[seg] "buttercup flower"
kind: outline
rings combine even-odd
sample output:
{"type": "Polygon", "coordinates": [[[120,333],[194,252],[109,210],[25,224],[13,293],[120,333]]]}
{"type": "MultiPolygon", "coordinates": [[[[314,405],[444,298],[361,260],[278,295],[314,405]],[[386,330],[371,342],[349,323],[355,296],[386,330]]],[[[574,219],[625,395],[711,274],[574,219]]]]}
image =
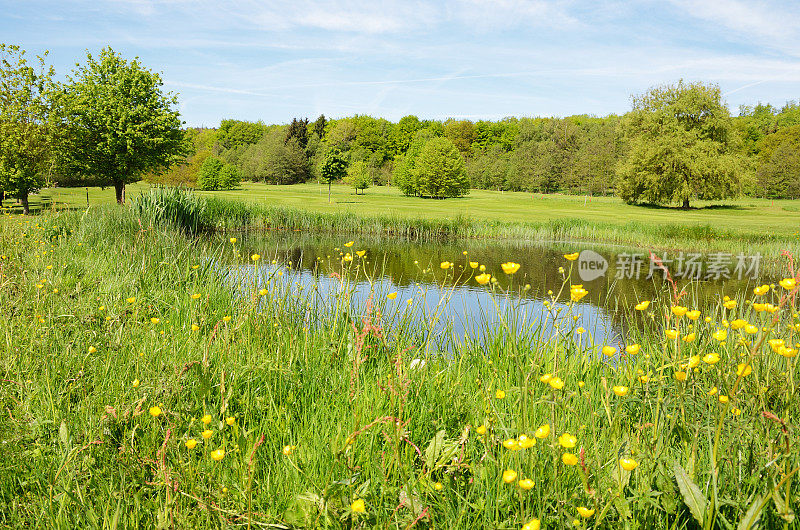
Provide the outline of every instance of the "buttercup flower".
{"type": "Polygon", "coordinates": [[[640,350],[640,345],[638,344],[632,344],[627,346],[625,350],[629,355],[633,355],[637,354],[640,350]]]}
{"type": "Polygon", "coordinates": [[[222,460],[225,454],[224,448],[223,450],[222,448],[212,451],[210,455],[213,460],[218,461],[222,460]]]}
{"type": "Polygon", "coordinates": [[[577,511],[581,517],[585,518],[589,518],[593,516],[595,512],[595,510],[580,506],[581,507],[577,507],[577,511]]]}
{"type": "Polygon", "coordinates": [[[561,447],[568,449],[574,448],[577,443],[577,438],[573,435],[567,432],[565,432],[558,438],[558,442],[561,447]]]}
{"type": "Polygon", "coordinates": [[[588,295],[588,291],[581,286],[583,285],[572,285],[570,289],[570,295],[572,302],[577,302],[587,295],[588,295]]]}
{"type": "Polygon", "coordinates": [[[578,460],[577,456],[571,453],[564,453],[562,456],[562,462],[566,465],[573,466],[577,464],[578,460]]]}
{"type": "Polygon", "coordinates": [[[191,438],[187,440],[186,439],[185,446],[189,449],[193,449],[195,448],[197,444],[197,440],[193,439],[195,438],[191,438]]]}
{"type": "Polygon", "coordinates": [[[628,471],[632,471],[638,466],[638,462],[633,459],[629,457],[624,457],[619,460],[620,465],[624,470],[628,471]]]}
{"type": "Polygon", "coordinates": [[[387,299],[392,300],[396,299],[398,295],[398,293],[396,292],[392,292],[387,295],[387,299]]]}
{"type": "Polygon", "coordinates": [[[536,438],[543,439],[548,437],[550,433],[550,428],[549,424],[545,424],[536,429],[534,435],[536,438]]]}
{"type": "Polygon", "coordinates": [[[482,273],[482,274],[475,276],[475,281],[481,285],[484,285],[490,281],[491,279],[491,275],[486,273],[482,273]]]}
{"type": "Polygon", "coordinates": [[[519,487],[524,490],[529,490],[533,488],[535,484],[533,480],[526,478],[527,479],[523,479],[518,482],[519,487]]]}
{"type": "Polygon", "coordinates": [[[541,528],[541,524],[539,519],[534,518],[529,521],[521,527],[521,530],[540,530],[541,528]]]}
{"type": "Polygon", "coordinates": [[[501,267],[504,273],[509,275],[512,274],[516,273],[519,269],[520,268],[520,264],[512,262],[501,263],[501,267]]]}
{"type": "Polygon", "coordinates": [[[679,334],[678,330],[672,329],[668,329],[664,331],[665,335],[668,339],[673,340],[677,338],[679,334]]]}
{"type": "Polygon", "coordinates": [[[574,261],[578,259],[579,257],[579,252],[574,252],[576,253],[566,254],[563,257],[568,260],[570,261],[574,261]]]}
{"type": "Polygon", "coordinates": [[[610,357],[611,357],[616,353],[617,349],[614,347],[606,345],[602,347],[602,352],[605,356],[610,357]]]}
{"type": "Polygon", "coordinates": [[[158,406],[152,406],[154,407],[150,407],[149,412],[151,416],[156,417],[160,416],[162,413],[162,409],[158,406]]]}
{"type": "Polygon", "coordinates": [[[629,388],[625,386],[614,386],[612,389],[614,393],[618,396],[622,397],[626,396],[629,392],[629,388]]]}
{"type": "Polygon", "coordinates": [[[715,353],[710,353],[706,355],[702,358],[703,362],[704,362],[711,365],[716,364],[720,359],[719,354],[715,353]]]}
{"type": "Polygon", "coordinates": [[[645,310],[649,307],[650,303],[649,299],[648,301],[641,301],[637,304],[635,305],[635,309],[640,311],[644,311],[645,310]]]}
{"type": "Polygon", "coordinates": [[[797,284],[796,280],[793,278],[784,278],[786,279],[782,279],[779,283],[780,286],[787,290],[792,290],[796,288],[797,284]]]}
{"type": "Polygon", "coordinates": [[[509,469],[508,469],[503,472],[502,479],[506,484],[509,484],[513,482],[517,479],[517,472],[513,470],[509,469]]]}

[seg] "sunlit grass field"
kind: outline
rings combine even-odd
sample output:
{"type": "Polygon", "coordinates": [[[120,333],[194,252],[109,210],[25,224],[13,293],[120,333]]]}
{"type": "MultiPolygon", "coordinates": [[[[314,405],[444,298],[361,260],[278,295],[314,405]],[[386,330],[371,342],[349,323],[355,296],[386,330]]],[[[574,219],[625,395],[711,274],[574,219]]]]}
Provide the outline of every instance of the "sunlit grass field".
{"type": "MultiPolygon", "coordinates": [[[[563,288],[550,295],[548,319],[560,330],[555,336],[520,325],[515,309],[506,310],[484,344],[469,342],[443,356],[427,342],[425,321],[407,315],[407,303],[376,287],[368,305],[352,304],[354,283],[374,280],[363,274],[358,238],[345,238],[320,270],[341,279],[337,296],[326,298],[292,283],[293,265],[243,251],[236,240],[208,246],[164,220],[157,224],[137,210],[110,205],[25,218],[0,218],[0,441],[0,523],[7,527],[106,528],[559,528],[793,528],[798,494],[797,398],[798,289],[788,268],[783,282],[751,292],[731,293],[703,307],[667,287],[659,298],[621,309],[626,337],[623,345],[593,344],[572,309],[587,293],[570,275],[574,262],[564,257],[563,288]]],[[[473,284],[502,299],[506,293],[469,263],[470,256],[455,255],[473,284]]],[[[483,263],[485,274],[506,278],[519,290],[525,271],[508,263],[483,263]]],[[[440,265],[443,288],[456,269],[440,265]]]]}
{"type": "MultiPolygon", "coordinates": [[[[472,190],[467,197],[439,200],[404,197],[395,187],[375,187],[367,189],[365,194],[356,196],[352,188],[342,185],[332,186],[332,204],[328,203],[327,186],[314,183],[286,186],[275,186],[245,182],[239,190],[197,193],[238,200],[298,208],[316,212],[349,212],[364,216],[389,215],[405,218],[426,218],[435,219],[464,217],[475,220],[538,223],[561,219],[568,220],[578,219],[596,223],[619,225],[633,222],[645,225],[664,225],[705,226],[747,234],[769,234],[796,240],[800,229],[800,202],[791,200],[773,200],[750,198],[712,202],[697,201],[689,212],[672,206],[664,208],[628,205],[616,197],[595,197],[549,194],[472,190]]],[[[31,200],[34,206],[43,203],[60,207],[86,207],[86,188],[50,188],[31,200]]],[[[114,201],[114,188],[89,188],[89,204],[110,203],[114,201]]],[[[127,186],[128,197],[133,198],[149,187],[145,182],[127,186]]]]}

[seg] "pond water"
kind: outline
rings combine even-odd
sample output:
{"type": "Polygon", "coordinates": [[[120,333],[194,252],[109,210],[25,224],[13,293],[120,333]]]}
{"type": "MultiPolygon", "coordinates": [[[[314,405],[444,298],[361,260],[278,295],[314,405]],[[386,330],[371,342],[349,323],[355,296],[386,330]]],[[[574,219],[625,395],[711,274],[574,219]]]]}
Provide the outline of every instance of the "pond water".
{"type": "MultiPolygon", "coordinates": [[[[501,326],[512,326],[518,334],[575,334],[578,327],[586,330],[576,339],[600,346],[606,343],[621,346],[625,343],[626,310],[642,300],[669,299],[672,288],[662,269],[644,250],[580,242],[527,243],[523,241],[412,242],[398,239],[357,237],[349,248],[347,236],[314,236],[297,232],[252,232],[212,236],[210,243],[231,247],[225,255],[233,256],[233,247],[227,238],[237,237],[236,249],[245,257],[257,253],[262,257],[257,268],[240,259],[230,264],[231,279],[246,285],[274,289],[277,282],[298,292],[314,291],[314,313],[332,305],[343,289],[342,277],[353,279],[348,285],[353,313],[363,312],[370,294],[384,305],[384,320],[397,324],[404,319],[416,322],[436,349],[447,350],[465,340],[487,341],[487,332],[501,326]],[[571,284],[581,284],[589,293],[573,306],[568,316],[565,304],[549,302],[564,286],[564,274],[571,274],[571,284]],[[469,264],[476,261],[498,280],[493,290],[478,284],[474,277],[481,272],[469,264]],[[514,275],[505,275],[500,264],[511,261],[521,265],[514,275]],[[567,253],[579,253],[575,262],[564,259],[567,253]],[[454,265],[445,271],[440,265],[446,260],[454,265]],[[348,253],[353,261],[341,261],[348,253]],[[386,298],[391,293],[398,293],[394,299],[386,298]],[[356,251],[365,251],[363,258],[356,251]]],[[[726,295],[734,296],[768,280],[761,275],[761,256],[687,253],[658,251],[657,256],[678,286],[689,294],[680,303],[699,308],[726,295]]],[[[569,285],[558,300],[569,301],[569,285]]]]}

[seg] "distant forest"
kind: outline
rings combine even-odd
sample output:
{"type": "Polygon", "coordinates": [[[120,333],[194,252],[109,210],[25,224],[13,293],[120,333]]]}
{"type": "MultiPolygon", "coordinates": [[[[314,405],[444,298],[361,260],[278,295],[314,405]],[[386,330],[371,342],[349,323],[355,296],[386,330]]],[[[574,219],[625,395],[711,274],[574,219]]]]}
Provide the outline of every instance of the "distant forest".
{"type": "MultiPolygon", "coordinates": [[[[271,184],[294,184],[319,179],[319,167],[326,153],[336,149],[345,156],[349,166],[365,167],[372,185],[393,185],[405,157],[431,138],[444,137],[451,141],[463,157],[471,188],[546,193],[557,192],[598,195],[615,194],[616,171],[630,148],[621,127],[624,116],[599,117],[580,115],[561,118],[505,118],[499,121],[421,120],[414,116],[405,116],[396,123],[364,115],[328,120],[323,114],[314,121],[304,118],[294,119],[290,124],[278,125],[227,119],[216,129],[189,128],[185,132],[191,155],[161,174],[146,174],[145,180],[154,183],[196,185],[202,164],[210,157],[236,167],[242,179],[271,184]]],[[[769,105],[743,106],[732,120],[735,137],[733,143],[744,164],[740,184],[742,194],[770,198],[800,198],[800,103],[789,102],[780,109],[769,105]]]]}

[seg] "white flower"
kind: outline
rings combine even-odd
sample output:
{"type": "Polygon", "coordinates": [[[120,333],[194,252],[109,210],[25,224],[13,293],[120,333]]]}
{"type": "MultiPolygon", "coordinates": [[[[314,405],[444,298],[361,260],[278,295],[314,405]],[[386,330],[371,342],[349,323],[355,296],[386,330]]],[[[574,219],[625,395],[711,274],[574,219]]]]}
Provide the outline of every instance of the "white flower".
{"type": "Polygon", "coordinates": [[[411,369],[422,368],[426,365],[426,361],[416,358],[411,361],[410,366],[411,369]]]}

